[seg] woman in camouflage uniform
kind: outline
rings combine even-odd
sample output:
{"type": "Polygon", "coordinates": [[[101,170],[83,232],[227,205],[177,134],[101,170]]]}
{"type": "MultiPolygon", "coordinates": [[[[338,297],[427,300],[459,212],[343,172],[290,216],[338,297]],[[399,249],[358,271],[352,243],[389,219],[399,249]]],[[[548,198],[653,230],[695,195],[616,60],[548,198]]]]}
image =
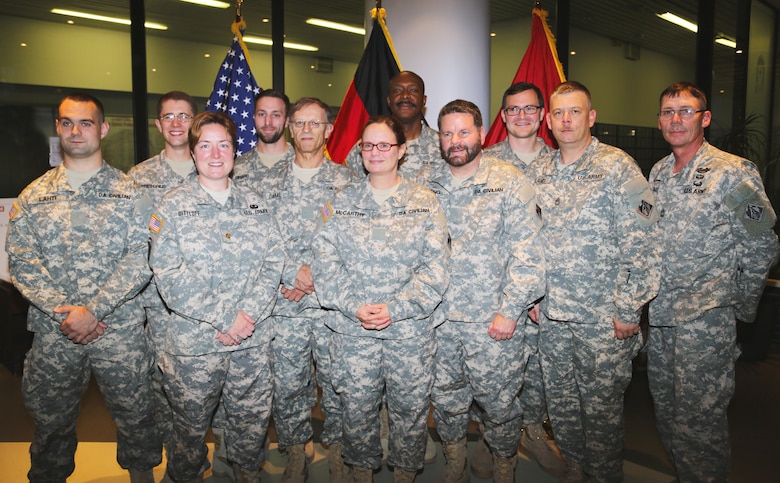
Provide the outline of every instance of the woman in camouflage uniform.
{"type": "Polygon", "coordinates": [[[334,384],[344,406],[343,454],[345,462],[351,465],[354,481],[371,481],[372,473],[381,463],[379,408],[384,395],[389,412],[390,446],[389,464],[395,467],[394,481],[413,481],[416,471],[423,467],[426,438],[426,426],[433,376],[433,356],[435,351],[433,310],[440,302],[448,284],[447,263],[449,252],[446,220],[432,191],[398,175],[398,165],[406,150],[404,133],[398,121],[388,116],[378,116],[369,120],[363,132],[361,150],[368,177],[348,185],[323,209],[324,224],[313,242],[315,261],[312,268],[321,305],[338,311],[326,322],[334,331],[331,346],[334,384]]]}

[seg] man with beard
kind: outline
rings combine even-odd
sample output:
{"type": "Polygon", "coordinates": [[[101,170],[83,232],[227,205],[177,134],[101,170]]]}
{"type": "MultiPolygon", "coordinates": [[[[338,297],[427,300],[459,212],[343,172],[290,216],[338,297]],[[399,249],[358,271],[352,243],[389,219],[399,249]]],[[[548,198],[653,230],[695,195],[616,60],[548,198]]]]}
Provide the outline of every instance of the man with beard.
{"type": "Polygon", "coordinates": [[[329,348],[331,330],[325,326],[325,318],[331,315],[320,307],[312,280],[311,265],[313,254],[311,247],[312,236],[322,219],[321,210],[337,191],[355,178],[349,169],[330,160],[325,154],[325,144],[333,128],[333,115],[328,105],[319,99],[304,97],[290,107],[289,121],[294,153],[276,164],[256,183],[257,190],[264,194],[279,225],[287,254],[287,261],[272,318],[275,326],[275,338],[272,343],[274,354],[274,391],[273,416],[280,448],[286,450],[287,462],[281,481],[303,483],[307,476],[310,459],[313,455],[311,411],[316,401],[316,385],[322,389],[321,405],[325,418],[321,441],[330,446],[329,457],[330,481],[339,482],[344,479],[341,451],[341,404],[331,382],[329,348]],[[316,384],[312,367],[314,362],[316,366],[316,384]]]}
{"type": "Polygon", "coordinates": [[[517,448],[521,439],[522,412],[518,395],[523,384],[525,364],[523,324],[528,310],[543,293],[543,255],[535,237],[542,223],[536,212],[536,195],[530,180],[509,163],[483,154],[481,148],[485,134],[480,111],[474,103],[456,99],[443,107],[438,118],[441,154],[447,164],[428,168],[419,175],[436,194],[447,218],[451,241],[450,286],[438,311],[440,324],[436,330],[435,378],[432,393],[434,416],[447,462],[440,482],[461,483],[469,480],[466,456],[466,434],[472,403],[484,426],[484,436],[493,456],[495,482],[513,482],[517,448]]]}
{"type": "Polygon", "coordinates": [[[148,263],[148,225],[153,207],[150,199],[125,174],[103,162],[101,144],[109,129],[101,102],[89,94],[76,93],[64,98],[59,105],[56,126],[64,161],[27,186],[12,207],[6,247],[13,284],[30,303],[27,321],[28,329],[35,333],[32,348],[27,354],[22,385],[24,403],[36,426],[30,449],[31,467],[27,475],[30,481],[65,481],[74,470],[77,443],[76,426],[81,398],[93,373],[117,428],[117,462],[129,471],[131,483],[154,483],[153,468],[161,462],[161,443],[155,427],[150,375],[155,362],[144,331],[144,309],[137,295],[152,276],[148,263]]]}
{"type": "Polygon", "coordinates": [[[288,159],[294,155],[292,145],[286,141],[285,134],[290,106],[289,98],[283,93],[276,90],[269,89],[260,92],[255,98],[255,106],[254,119],[257,142],[256,148],[238,158],[235,164],[233,176],[233,181],[255,183],[263,177],[271,167],[284,159],[288,159]]]}
{"type": "Polygon", "coordinates": [[[531,311],[539,324],[539,352],[550,419],[557,444],[567,461],[566,481],[618,482],[623,480],[623,409],[624,393],[631,379],[633,358],[641,347],[639,324],[642,307],[658,293],[660,253],[657,228],[658,210],[651,190],[636,162],[620,149],[599,142],[590,132],[596,118],[588,88],[570,80],[558,86],[551,95],[547,122],[561,149],[533,163],[532,172],[544,225],[540,233],[546,264],[546,292],[538,310],[531,311]]]}
{"type": "MultiPolygon", "coordinates": [[[[425,85],[421,77],[412,71],[401,71],[390,80],[387,103],[393,117],[399,120],[404,130],[407,142],[407,151],[399,167],[399,174],[412,180],[425,167],[441,163],[438,133],[427,125],[424,119],[424,110],[427,98],[425,94],[425,85]]],[[[358,142],[350,152],[344,163],[356,173],[364,176],[366,172],[363,167],[361,150],[358,142]]]]}

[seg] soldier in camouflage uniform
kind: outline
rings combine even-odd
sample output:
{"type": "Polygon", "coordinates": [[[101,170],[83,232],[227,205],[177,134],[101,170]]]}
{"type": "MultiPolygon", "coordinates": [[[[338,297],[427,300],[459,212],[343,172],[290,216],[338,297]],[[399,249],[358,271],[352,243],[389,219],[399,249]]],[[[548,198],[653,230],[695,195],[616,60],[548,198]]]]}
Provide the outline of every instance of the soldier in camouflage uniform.
{"type": "MultiPolygon", "coordinates": [[[[512,85],[504,92],[501,109],[501,117],[506,126],[507,138],[503,141],[485,149],[485,154],[511,163],[527,176],[533,162],[553,151],[538,134],[545,113],[543,96],[539,88],[532,83],[520,82],[512,85]]],[[[545,471],[557,475],[565,471],[565,463],[552,447],[556,444],[548,438],[543,423],[547,418],[547,407],[544,395],[541,367],[538,355],[538,324],[526,318],[525,337],[528,357],[523,388],[520,395],[521,404],[523,409],[523,432],[520,444],[523,451],[530,454],[545,471]]],[[[471,462],[472,471],[477,477],[490,478],[492,474],[492,461],[481,437],[480,444],[471,462]]]]}
{"type": "Polygon", "coordinates": [[[281,230],[288,258],[273,315],[275,330],[273,348],[275,356],[274,379],[275,395],[273,413],[280,448],[286,449],[288,459],[282,481],[303,482],[308,471],[309,458],[313,457],[311,411],[316,401],[316,384],[323,390],[321,404],[325,417],[322,442],[330,446],[331,470],[336,471],[343,466],[339,455],[342,423],[340,403],[331,385],[328,348],[331,332],[323,323],[329,312],[320,308],[314,290],[310,267],[312,260],[311,242],[320,216],[320,208],[333,197],[336,191],[355,178],[351,171],[327,158],[324,151],[326,141],[332,130],[333,115],[326,103],[314,98],[301,98],[292,106],[289,117],[295,157],[275,166],[254,186],[269,202],[281,230]],[[317,379],[315,383],[312,367],[312,357],[316,365],[317,379]]]}
{"type": "Polygon", "coordinates": [[[405,153],[405,139],[400,122],[388,116],[370,118],[363,131],[361,147],[368,177],[346,186],[323,211],[324,224],[313,240],[315,260],[312,268],[318,297],[323,306],[339,311],[327,323],[333,331],[331,350],[333,381],[344,406],[343,452],[345,461],[351,465],[355,481],[370,481],[373,470],[381,465],[379,406],[385,396],[389,420],[389,464],[394,466],[394,481],[411,483],[417,470],[423,468],[435,349],[433,313],[447,287],[448,234],[444,215],[432,191],[398,175],[398,163],[405,153]]]}
{"type": "Polygon", "coordinates": [[[469,472],[466,463],[466,436],[470,405],[474,402],[485,428],[484,437],[492,452],[494,464],[493,479],[498,482],[513,482],[516,453],[521,436],[522,416],[518,395],[522,386],[526,359],[523,330],[528,308],[542,295],[543,269],[543,253],[535,238],[542,222],[536,213],[536,195],[530,181],[511,164],[483,154],[481,148],[485,132],[480,111],[473,103],[456,99],[444,106],[439,115],[441,150],[448,166],[424,170],[420,176],[436,194],[447,218],[451,238],[450,285],[439,313],[447,321],[436,329],[437,351],[435,358],[435,378],[432,396],[434,416],[447,460],[442,482],[452,483],[469,481],[469,472]]]}
{"type": "MultiPolygon", "coordinates": [[[[185,182],[188,178],[197,176],[189,147],[188,132],[192,119],[197,112],[197,105],[192,97],[182,91],[171,91],[158,98],[155,125],[163,136],[165,147],[160,153],[140,163],[129,170],[128,174],[147,194],[157,206],[165,193],[185,182]]],[[[147,321],[157,320],[154,322],[147,322],[146,329],[153,349],[155,345],[154,327],[163,326],[170,316],[153,281],[144,290],[140,297],[145,307],[147,321]]],[[[172,414],[167,398],[162,390],[160,370],[157,366],[152,378],[155,398],[155,421],[164,443],[167,448],[172,432],[172,414]]]]}
{"type": "Polygon", "coordinates": [[[728,479],[730,454],[727,409],[734,391],[734,363],[739,354],[736,344],[736,321],[753,322],[767,274],[778,253],[777,238],[772,228],[777,218],[764,190],[758,170],[752,162],[719,150],[705,141],[704,130],[712,121],[705,94],[690,83],[675,83],[661,93],[658,126],[673,152],[654,166],[649,177],[661,215],[660,225],[663,259],[660,292],[650,306],[650,327],[648,347],[648,374],[659,433],[681,483],[708,481],[724,483],[728,479]]]}
{"type": "Polygon", "coordinates": [[[257,183],[276,163],[285,163],[291,160],[294,155],[294,151],[291,144],[286,141],[285,132],[288,122],[288,113],[290,109],[290,100],[284,93],[271,89],[261,91],[255,98],[254,105],[254,120],[257,143],[252,150],[243,155],[236,160],[233,176],[234,182],[248,182],[257,183]]]}
{"type": "Polygon", "coordinates": [[[153,483],[152,469],[161,462],[161,443],[154,426],[151,380],[153,357],[143,329],[144,309],[137,295],[152,276],[147,263],[148,248],[146,227],[153,203],[125,174],[103,162],[100,144],[109,130],[101,102],[88,94],[72,94],[60,102],[56,124],[63,154],[63,163],[31,183],[20,195],[11,212],[6,249],[8,253],[11,277],[16,288],[29,300],[28,329],[35,333],[32,349],[27,355],[22,387],[25,406],[36,424],[30,451],[31,460],[30,481],[64,482],[74,470],[74,456],[77,444],[76,428],[80,399],[93,373],[117,428],[117,459],[121,467],[129,469],[132,482],[153,483]]]}
{"type": "MultiPolygon", "coordinates": [[[[404,129],[407,147],[406,154],[399,167],[399,174],[413,180],[423,168],[433,165],[443,165],[440,154],[438,133],[425,123],[423,110],[427,99],[425,95],[425,85],[420,76],[410,71],[402,71],[391,79],[389,83],[389,92],[387,103],[393,117],[400,121],[404,129]]],[[[356,173],[364,175],[368,173],[363,166],[363,160],[360,148],[359,141],[350,152],[344,163],[356,173]]]]}
{"type": "Polygon", "coordinates": [[[159,360],[163,375],[163,385],[174,412],[172,445],[169,449],[167,473],[174,481],[200,481],[207,466],[205,436],[217,403],[224,404],[226,417],[225,438],[228,459],[232,461],[237,482],[258,482],[273,394],[271,340],[274,334],[269,320],[284,263],[281,238],[275,222],[260,196],[250,189],[232,183],[228,176],[232,169],[235,150],[235,125],[225,113],[204,112],[193,119],[188,139],[199,176],[166,194],[148,224],[153,237],[150,260],[159,292],[172,314],[163,327],[157,327],[159,360]]]}
{"type": "Polygon", "coordinates": [[[547,288],[541,307],[539,350],[549,414],[556,442],[568,464],[566,481],[584,481],[587,474],[592,481],[607,482],[623,481],[623,396],[631,378],[632,360],[642,345],[638,326],[642,307],[657,294],[660,264],[657,230],[658,211],[651,191],[636,162],[623,151],[600,142],[589,133],[596,117],[587,88],[576,82],[566,82],[557,87],[551,96],[547,122],[560,147],[558,151],[539,160],[531,165],[544,225],[541,238],[545,251],[547,288]]]}
{"type": "MultiPolygon", "coordinates": [[[[402,125],[406,141],[406,153],[399,166],[399,173],[409,179],[415,179],[419,172],[427,166],[444,165],[440,152],[438,132],[430,128],[425,120],[423,111],[427,100],[424,81],[419,75],[411,71],[401,71],[389,80],[387,103],[391,113],[402,125]]],[[[363,165],[362,153],[358,142],[350,152],[345,162],[357,175],[368,174],[363,165]]],[[[388,423],[385,403],[382,407],[382,443],[385,456],[388,452],[388,423]]],[[[436,446],[429,433],[427,438],[426,451],[426,463],[432,463],[436,457],[436,446]]]]}

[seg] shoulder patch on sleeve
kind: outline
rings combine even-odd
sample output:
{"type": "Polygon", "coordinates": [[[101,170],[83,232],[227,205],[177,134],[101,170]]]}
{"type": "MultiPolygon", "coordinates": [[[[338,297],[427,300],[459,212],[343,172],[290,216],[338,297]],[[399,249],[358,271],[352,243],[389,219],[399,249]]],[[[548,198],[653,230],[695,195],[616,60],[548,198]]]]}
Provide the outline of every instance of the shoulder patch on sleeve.
{"type": "Polygon", "coordinates": [[[522,187],[517,194],[517,198],[524,204],[526,204],[536,196],[536,192],[531,182],[526,182],[522,187]]]}
{"type": "Polygon", "coordinates": [[[9,212],[9,220],[13,220],[14,216],[17,214],[18,210],[18,205],[16,201],[14,201],[11,209],[9,212]]]}
{"type": "Polygon", "coordinates": [[[658,221],[660,217],[655,201],[654,196],[647,181],[641,176],[636,176],[623,184],[622,189],[625,194],[628,204],[631,208],[641,226],[647,227],[658,221]]]}
{"type": "Polygon", "coordinates": [[[142,214],[147,215],[153,212],[154,208],[154,204],[148,194],[144,193],[143,195],[139,197],[136,201],[136,208],[138,212],[142,214]]]}
{"type": "Polygon", "coordinates": [[[323,221],[323,222],[327,222],[333,214],[333,211],[330,202],[326,202],[325,207],[324,205],[321,209],[321,214],[323,221]]]}
{"type": "Polygon", "coordinates": [[[164,223],[162,219],[156,214],[152,214],[149,224],[149,230],[156,235],[159,233],[164,223]]]}
{"type": "Polygon", "coordinates": [[[755,185],[745,180],[725,196],[724,203],[735,215],[743,225],[748,233],[754,236],[760,234],[774,226],[776,219],[774,212],[770,206],[767,206],[765,199],[755,185]]]}

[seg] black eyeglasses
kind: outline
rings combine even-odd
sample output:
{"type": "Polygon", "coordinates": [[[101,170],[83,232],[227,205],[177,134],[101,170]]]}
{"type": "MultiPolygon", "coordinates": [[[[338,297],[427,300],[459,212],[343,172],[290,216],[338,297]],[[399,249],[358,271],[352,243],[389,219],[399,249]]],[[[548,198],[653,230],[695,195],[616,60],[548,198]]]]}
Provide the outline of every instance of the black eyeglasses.
{"type": "Polygon", "coordinates": [[[389,151],[392,147],[399,146],[399,144],[393,144],[384,142],[378,143],[362,142],[364,143],[360,143],[360,147],[362,151],[371,152],[375,146],[380,152],[385,152],[389,151]]]}
{"type": "Polygon", "coordinates": [[[536,114],[543,106],[527,105],[525,106],[510,106],[504,109],[504,111],[507,115],[516,116],[522,111],[526,114],[531,115],[536,114]]]}

